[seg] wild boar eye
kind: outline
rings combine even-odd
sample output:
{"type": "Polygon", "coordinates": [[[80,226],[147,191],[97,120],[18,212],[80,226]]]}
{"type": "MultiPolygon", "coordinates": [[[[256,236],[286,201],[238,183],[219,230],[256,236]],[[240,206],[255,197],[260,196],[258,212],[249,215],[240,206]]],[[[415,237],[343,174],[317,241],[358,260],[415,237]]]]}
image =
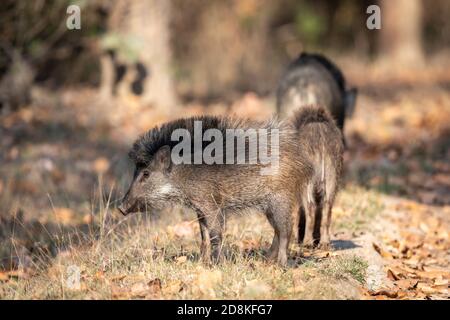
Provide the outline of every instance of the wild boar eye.
{"type": "Polygon", "coordinates": [[[148,178],[150,174],[148,170],[144,170],[142,174],[142,176],[144,179],[148,178]]]}

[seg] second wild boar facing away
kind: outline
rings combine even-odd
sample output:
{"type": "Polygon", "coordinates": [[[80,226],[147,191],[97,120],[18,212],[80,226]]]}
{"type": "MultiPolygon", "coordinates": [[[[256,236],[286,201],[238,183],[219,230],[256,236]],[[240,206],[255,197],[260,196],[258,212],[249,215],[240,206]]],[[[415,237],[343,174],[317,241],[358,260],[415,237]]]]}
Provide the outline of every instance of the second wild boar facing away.
{"type": "Polygon", "coordinates": [[[299,57],[290,64],[281,78],[278,86],[276,95],[277,105],[277,112],[281,118],[286,118],[290,116],[299,108],[313,105],[325,107],[333,117],[338,127],[343,131],[344,127],[345,118],[351,116],[355,107],[357,92],[357,88],[346,89],[345,79],[338,67],[325,57],[319,54],[302,53],[299,57]]]}
{"type": "MultiPolygon", "coordinates": [[[[119,208],[123,215],[152,208],[158,209],[175,204],[181,204],[195,211],[199,220],[202,240],[201,245],[201,257],[206,262],[217,262],[221,256],[222,238],[227,215],[251,209],[263,212],[274,229],[274,237],[267,257],[284,266],[287,262],[287,252],[292,232],[293,214],[298,212],[301,203],[306,197],[307,183],[313,178],[313,168],[302,151],[298,143],[298,135],[292,125],[274,120],[263,123],[219,117],[205,116],[177,120],[152,129],[134,143],[129,155],[136,165],[132,183],[119,208]],[[225,137],[227,129],[267,129],[270,135],[267,139],[271,155],[272,150],[271,135],[278,130],[279,142],[279,168],[270,174],[261,175],[261,168],[267,166],[258,159],[256,164],[209,164],[174,164],[172,152],[178,141],[172,141],[171,136],[175,129],[186,129],[193,137],[196,133],[194,128],[196,120],[202,123],[202,137],[208,129],[215,129],[225,137]]],[[[246,148],[251,144],[252,138],[245,137],[245,132],[236,134],[236,141],[244,137],[246,148]]],[[[204,141],[201,145],[202,152],[206,151],[208,145],[204,141]]],[[[238,153],[235,147],[233,151],[235,160],[238,153]]],[[[189,154],[189,158],[194,158],[195,154],[189,154]]]]}
{"type": "Polygon", "coordinates": [[[321,107],[309,107],[299,108],[294,114],[290,120],[294,127],[298,133],[298,142],[303,152],[313,167],[313,178],[308,182],[306,195],[310,196],[304,200],[299,212],[298,241],[306,245],[317,245],[320,239],[320,247],[327,249],[330,245],[330,231],[332,207],[339,188],[343,165],[343,156],[344,148],[342,134],[335,124],[333,120],[326,110],[321,107]]]}

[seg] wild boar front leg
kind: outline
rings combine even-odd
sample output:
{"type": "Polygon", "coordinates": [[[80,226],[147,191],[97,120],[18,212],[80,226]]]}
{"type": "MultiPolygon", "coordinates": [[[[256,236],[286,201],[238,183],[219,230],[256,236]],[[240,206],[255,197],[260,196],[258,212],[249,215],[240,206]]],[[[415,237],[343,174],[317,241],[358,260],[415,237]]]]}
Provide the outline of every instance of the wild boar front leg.
{"type": "Polygon", "coordinates": [[[290,207],[288,207],[286,203],[279,203],[278,205],[274,205],[271,209],[274,223],[274,228],[278,234],[278,248],[277,261],[279,265],[283,266],[287,266],[288,251],[290,239],[292,232],[292,216],[291,218],[292,211],[290,207]]]}
{"type": "MultiPolygon", "coordinates": [[[[287,265],[288,253],[288,249],[292,230],[289,230],[288,227],[287,227],[280,230],[279,243],[279,247],[277,261],[281,266],[285,266],[287,265]]],[[[292,228],[291,225],[290,228],[292,228]]]]}
{"type": "Polygon", "coordinates": [[[211,248],[211,257],[212,263],[216,263],[220,262],[223,243],[222,240],[222,236],[225,224],[225,213],[221,210],[215,210],[213,213],[206,216],[206,222],[209,233],[209,237],[211,248]]]}
{"type": "Polygon", "coordinates": [[[270,223],[274,229],[274,235],[271,246],[266,256],[268,260],[276,261],[278,256],[279,244],[279,232],[276,226],[275,222],[273,218],[274,217],[269,214],[268,213],[267,217],[270,223]]]}
{"type": "Polygon", "coordinates": [[[279,248],[279,236],[277,231],[275,231],[271,246],[267,255],[267,259],[274,261],[277,261],[278,254],[279,248]]]}

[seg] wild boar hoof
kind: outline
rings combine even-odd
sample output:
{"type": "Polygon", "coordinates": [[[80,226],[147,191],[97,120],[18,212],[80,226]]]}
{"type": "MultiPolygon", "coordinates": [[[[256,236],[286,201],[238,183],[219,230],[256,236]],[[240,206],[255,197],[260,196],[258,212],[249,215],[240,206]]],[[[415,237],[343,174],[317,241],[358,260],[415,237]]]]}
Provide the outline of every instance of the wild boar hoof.
{"type": "Polygon", "coordinates": [[[265,255],[266,260],[275,262],[276,260],[277,262],[277,250],[269,250],[265,255]]]}
{"type": "Polygon", "coordinates": [[[284,255],[278,255],[277,263],[278,263],[280,267],[286,267],[287,265],[287,257],[284,255]]]}

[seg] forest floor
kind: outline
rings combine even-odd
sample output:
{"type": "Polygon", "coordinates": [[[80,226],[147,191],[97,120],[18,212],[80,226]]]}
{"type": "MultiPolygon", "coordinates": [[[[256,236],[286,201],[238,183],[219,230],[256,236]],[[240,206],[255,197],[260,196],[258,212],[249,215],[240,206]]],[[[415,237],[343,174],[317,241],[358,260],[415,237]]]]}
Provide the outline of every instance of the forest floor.
{"type": "MultiPolygon", "coordinates": [[[[265,261],[262,255],[269,247],[273,231],[263,216],[257,213],[229,218],[224,244],[226,260],[218,266],[208,267],[199,262],[199,228],[194,215],[181,207],[155,214],[139,214],[124,218],[114,208],[130,180],[132,168],[127,156],[127,149],[138,134],[167,119],[167,115],[158,114],[150,108],[144,110],[133,98],[107,104],[91,89],[72,89],[53,95],[41,88],[35,88],[33,104],[0,118],[0,298],[5,299],[173,299],[221,298],[230,299],[444,299],[449,298],[450,262],[450,78],[439,70],[420,74],[408,73],[396,78],[384,78],[374,70],[350,73],[350,83],[358,83],[360,93],[355,114],[348,122],[345,133],[349,147],[345,157],[345,180],[333,211],[333,249],[329,251],[309,250],[292,243],[288,268],[281,268],[265,261]]],[[[260,119],[268,117],[274,110],[273,97],[261,97],[249,92],[231,104],[217,103],[206,106],[194,103],[184,106],[183,116],[205,113],[237,115],[260,119]]]]}

